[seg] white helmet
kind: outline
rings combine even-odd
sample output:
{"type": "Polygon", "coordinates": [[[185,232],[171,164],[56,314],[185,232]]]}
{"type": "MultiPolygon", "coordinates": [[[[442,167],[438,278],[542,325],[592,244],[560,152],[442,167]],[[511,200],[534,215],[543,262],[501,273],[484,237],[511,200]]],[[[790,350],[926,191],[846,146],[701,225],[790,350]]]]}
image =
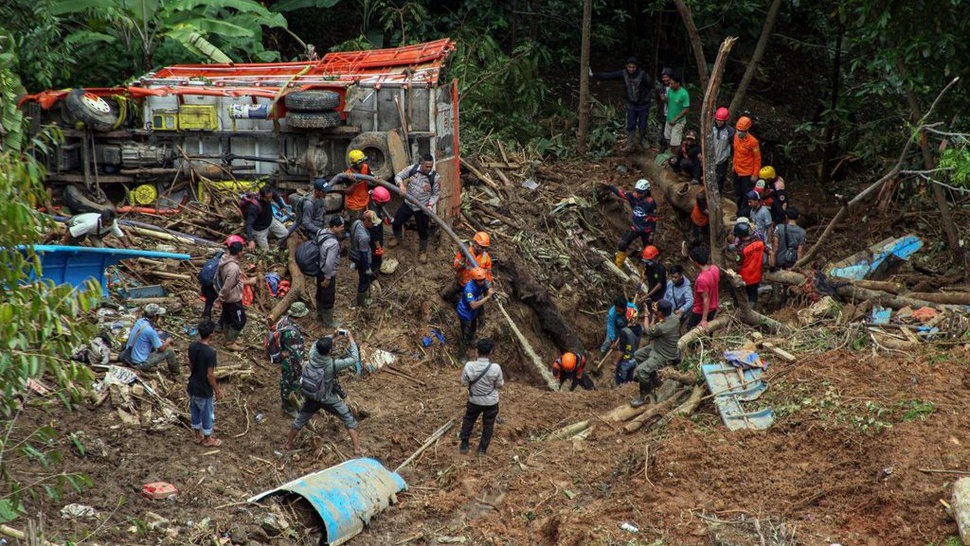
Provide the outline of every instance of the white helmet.
{"type": "Polygon", "coordinates": [[[650,190],[650,182],[645,179],[641,179],[636,182],[635,186],[635,190],[641,192],[646,192],[650,190]]]}

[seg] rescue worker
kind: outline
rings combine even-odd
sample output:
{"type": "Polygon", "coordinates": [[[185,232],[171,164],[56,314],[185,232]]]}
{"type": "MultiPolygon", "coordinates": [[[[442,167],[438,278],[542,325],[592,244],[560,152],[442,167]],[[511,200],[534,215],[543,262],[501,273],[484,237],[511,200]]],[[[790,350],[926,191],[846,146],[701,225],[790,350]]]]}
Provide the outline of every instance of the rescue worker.
{"type": "MultiPolygon", "coordinates": [[[[440,197],[440,176],[434,169],[434,157],[429,154],[424,154],[418,163],[403,170],[395,175],[395,181],[398,185],[402,194],[406,194],[429,209],[433,211],[440,197]]],[[[406,199],[396,212],[392,224],[393,235],[388,243],[388,248],[394,248],[399,244],[402,237],[404,224],[413,216],[415,220],[419,237],[419,263],[423,264],[427,263],[427,251],[429,236],[429,218],[418,205],[411,204],[406,199]]]]}
{"type": "Polygon", "coordinates": [[[225,349],[231,351],[240,351],[245,349],[238,339],[247,322],[247,317],[242,300],[245,285],[255,285],[257,278],[247,280],[244,276],[241,267],[241,262],[244,251],[243,241],[234,240],[229,244],[228,251],[220,260],[217,273],[220,277],[222,285],[215,303],[222,305],[222,311],[219,323],[223,325],[226,333],[226,344],[225,349]]]}
{"type": "Polygon", "coordinates": [[[733,141],[733,166],[735,174],[735,188],[736,198],[739,208],[743,208],[747,193],[752,190],[758,179],[761,167],[761,157],[759,143],[757,139],[749,133],[752,123],[750,117],[742,116],[735,125],[736,131],[733,141]]]}
{"type": "Polygon", "coordinates": [[[739,273],[745,285],[745,290],[749,304],[753,310],[758,302],[758,290],[763,273],[764,258],[766,247],[763,241],[752,237],[749,224],[737,224],[734,229],[735,235],[740,238],[737,260],[740,264],[739,273]]]}
{"type": "Polygon", "coordinates": [[[471,269],[471,279],[463,288],[462,294],[456,308],[460,322],[461,338],[458,352],[463,353],[466,347],[473,343],[480,320],[480,313],[482,306],[494,296],[494,288],[487,285],[487,275],[484,269],[479,267],[471,269]]]}
{"type": "Polygon", "coordinates": [[[670,163],[675,173],[684,173],[690,175],[692,184],[700,184],[702,179],[703,167],[703,161],[701,157],[701,147],[697,140],[697,133],[693,130],[687,130],[684,135],[682,144],[677,150],[676,155],[670,159],[670,163]]]}
{"type": "MultiPolygon", "coordinates": [[[[214,305],[219,296],[219,291],[216,290],[214,284],[211,286],[203,284],[201,287],[201,292],[204,299],[203,319],[211,319],[211,313],[214,305]]],[[[245,239],[238,235],[233,234],[227,237],[225,243],[227,251],[233,242],[238,242],[245,248],[245,239]]],[[[216,332],[221,332],[224,327],[224,323],[221,317],[216,326],[216,332]]],[[[218,265],[215,275],[219,275],[218,265]]]]}
{"type": "Polygon", "coordinates": [[[673,313],[673,307],[671,303],[662,299],[656,306],[655,312],[645,314],[643,336],[652,340],[650,344],[637,351],[634,356],[638,364],[634,375],[639,383],[639,396],[630,402],[631,407],[638,407],[647,403],[648,398],[654,388],[660,384],[657,371],[662,367],[680,362],[681,356],[678,344],[680,336],[680,324],[682,315],[673,313]]]}
{"type": "Polygon", "coordinates": [[[690,100],[688,92],[682,85],[682,80],[679,74],[673,71],[668,75],[669,85],[666,95],[661,98],[666,104],[667,112],[664,137],[669,143],[671,155],[676,153],[682,142],[687,119],[690,109],[690,100]]]}
{"type": "Polygon", "coordinates": [[[376,213],[371,210],[365,210],[361,219],[354,221],[351,227],[349,256],[352,261],[352,269],[356,269],[358,273],[358,283],[356,301],[358,306],[368,307],[373,303],[370,293],[370,285],[374,275],[371,259],[371,250],[370,231],[378,221],[376,213]]]}
{"type": "Polygon", "coordinates": [[[765,207],[761,199],[761,195],[757,191],[753,190],[746,195],[746,207],[739,210],[738,214],[749,219],[753,224],[755,229],[752,231],[752,235],[757,235],[762,241],[766,242],[771,241],[773,221],[771,213],[769,209],[765,207]]]}
{"type": "Polygon", "coordinates": [[[471,272],[474,267],[480,267],[485,270],[487,281],[490,286],[493,282],[492,269],[492,261],[488,249],[490,245],[490,237],[487,232],[479,231],[474,236],[469,245],[469,250],[474,257],[476,262],[474,266],[468,263],[466,256],[461,250],[457,251],[453,261],[453,268],[455,272],[454,280],[450,286],[439,295],[446,301],[454,303],[464,287],[471,279],[471,272]]]}
{"type": "MultiPolygon", "coordinates": [[[[370,198],[367,180],[352,179],[349,186],[343,191],[345,198],[345,207],[351,224],[362,217],[363,213],[369,206],[370,198]]],[[[371,171],[365,153],[357,148],[348,152],[347,159],[348,167],[344,172],[349,175],[359,174],[370,175],[371,171]]]]}
{"type": "Polygon", "coordinates": [[[392,218],[385,208],[391,198],[390,192],[385,187],[377,186],[371,192],[371,198],[369,209],[377,215],[378,220],[370,230],[370,242],[372,254],[372,259],[371,266],[375,274],[381,269],[382,259],[384,252],[384,224],[390,224],[392,218]]]}
{"type": "Polygon", "coordinates": [[[270,251],[268,240],[270,235],[280,239],[286,238],[290,232],[273,214],[273,203],[285,208],[285,204],[272,188],[267,185],[260,188],[257,200],[244,199],[242,207],[245,219],[245,235],[250,252],[255,249],[257,245],[264,251],[270,251]]]}
{"type": "Polygon", "coordinates": [[[721,107],[716,110],[714,118],[714,122],[710,133],[710,137],[713,144],[713,149],[715,168],[715,176],[719,191],[719,194],[723,195],[729,161],[733,155],[733,143],[736,130],[727,123],[729,116],[729,111],[726,107],[721,107]]]}
{"type": "Polygon", "coordinates": [[[675,264],[671,267],[670,274],[670,279],[667,281],[663,299],[671,304],[673,308],[673,313],[677,315],[689,315],[694,304],[691,282],[683,275],[683,266],[680,264],[675,264]]]}
{"type": "Polygon", "coordinates": [[[113,235],[121,239],[128,248],[133,246],[131,239],[122,231],[116,220],[117,215],[114,209],[106,209],[101,212],[84,213],[73,216],[66,224],[66,230],[61,240],[62,245],[78,246],[81,242],[90,239],[91,246],[98,248],[104,248],[103,236],[113,235]]]}
{"type": "Polygon", "coordinates": [[[638,323],[638,311],[635,307],[627,309],[625,317],[617,318],[618,336],[618,344],[621,354],[614,371],[614,381],[617,386],[634,380],[634,373],[637,363],[634,356],[639,347],[641,336],[643,330],[642,325],[638,323]]]}
{"type": "Polygon", "coordinates": [[[573,352],[568,351],[564,353],[553,363],[552,368],[553,377],[559,381],[560,390],[567,380],[572,380],[569,391],[574,391],[579,384],[586,390],[596,390],[590,379],[584,374],[587,361],[585,355],[579,355],[573,352]]]}
{"type": "Polygon", "coordinates": [[[625,200],[632,206],[632,224],[619,243],[615,257],[615,263],[618,268],[622,268],[627,256],[627,250],[634,239],[639,237],[644,247],[651,244],[656,225],[657,204],[651,197],[649,180],[641,179],[636,182],[633,192],[628,192],[611,185],[607,188],[615,195],[625,200]]]}
{"type": "Polygon", "coordinates": [[[789,196],[785,186],[785,182],[783,178],[777,175],[775,168],[772,166],[764,166],[759,172],[759,178],[766,181],[766,187],[770,188],[771,194],[771,201],[765,200],[764,203],[770,210],[773,221],[776,225],[785,223],[787,219],[785,212],[789,204],[789,196]]]}
{"type": "Polygon", "coordinates": [[[637,57],[632,56],[627,59],[623,70],[608,72],[595,72],[590,74],[592,78],[602,80],[624,80],[627,105],[627,119],[626,123],[627,141],[624,151],[629,153],[635,150],[637,140],[636,136],[639,129],[639,141],[642,149],[646,149],[646,132],[654,84],[652,78],[641,68],[637,57]]]}
{"type": "Polygon", "coordinates": [[[773,247],[775,251],[775,260],[771,265],[783,269],[789,269],[799,260],[803,257],[806,240],[806,231],[796,224],[800,213],[796,207],[790,206],[785,210],[786,216],[786,222],[775,227],[774,232],[773,247]]]}
{"type": "Polygon", "coordinates": [[[643,274],[644,281],[640,286],[640,290],[645,293],[647,300],[654,302],[660,301],[663,297],[667,279],[667,275],[665,267],[657,260],[659,253],[658,249],[654,245],[649,245],[643,249],[641,256],[644,265],[643,274]]]}
{"type": "Polygon", "coordinates": [[[708,231],[710,220],[709,215],[708,204],[705,191],[700,191],[695,198],[695,204],[690,215],[691,225],[691,234],[689,247],[693,248],[702,244],[706,241],[709,235],[708,231]]]}
{"type": "Polygon", "coordinates": [[[296,220],[289,230],[288,236],[298,228],[306,240],[312,240],[320,230],[325,229],[326,202],[325,198],[329,187],[328,181],[323,176],[314,180],[311,193],[301,196],[294,207],[296,213],[296,220]]]}
{"type": "Polygon", "coordinates": [[[320,232],[316,240],[319,244],[319,273],[316,280],[317,288],[315,300],[317,305],[318,315],[326,328],[338,328],[339,324],[334,317],[334,309],[336,293],[336,276],[338,271],[340,251],[340,241],[343,237],[346,226],[342,217],[335,215],[328,220],[329,228],[320,232]]]}
{"type": "Polygon", "coordinates": [[[600,352],[605,354],[617,340],[617,331],[616,324],[618,318],[624,317],[628,308],[636,309],[636,305],[628,300],[625,295],[620,294],[614,300],[613,306],[609,309],[606,320],[606,336],[600,348],[600,352]]]}

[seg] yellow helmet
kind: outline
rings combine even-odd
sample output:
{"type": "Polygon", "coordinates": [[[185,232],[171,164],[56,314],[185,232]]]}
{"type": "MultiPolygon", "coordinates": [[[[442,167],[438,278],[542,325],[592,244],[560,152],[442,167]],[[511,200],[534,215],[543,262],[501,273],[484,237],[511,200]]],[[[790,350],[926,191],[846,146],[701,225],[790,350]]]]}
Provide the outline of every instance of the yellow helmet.
{"type": "Polygon", "coordinates": [[[759,174],[759,178],[767,180],[775,179],[777,175],[775,169],[771,166],[765,166],[760,169],[759,174]]]}
{"type": "Polygon", "coordinates": [[[351,165],[356,165],[366,160],[366,156],[363,151],[357,149],[353,149],[348,154],[348,159],[351,165]]]}

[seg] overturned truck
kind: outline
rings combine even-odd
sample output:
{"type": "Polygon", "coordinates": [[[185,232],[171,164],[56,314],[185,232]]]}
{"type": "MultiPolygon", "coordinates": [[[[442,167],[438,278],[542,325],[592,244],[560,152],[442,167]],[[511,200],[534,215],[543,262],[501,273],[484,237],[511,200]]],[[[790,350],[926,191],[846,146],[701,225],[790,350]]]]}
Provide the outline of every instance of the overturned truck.
{"type": "MultiPolygon", "coordinates": [[[[322,60],[284,63],[184,65],[166,67],[140,77],[125,87],[51,90],[23,97],[21,103],[36,131],[51,124],[62,127],[65,139],[46,157],[48,184],[73,213],[117,205],[169,210],[191,199],[204,200],[207,189],[243,190],[267,183],[284,190],[304,189],[311,179],[345,171],[349,149],[363,149],[375,177],[387,179],[423,153],[433,153],[442,184],[438,213],[450,218],[459,212],[458,103],[456,82],[439,82],[444,63],[455,44],[446,39],[399,48],[327,54],[322,60]]],[[[328,197],[329,212],[342,208],[342,195],[334,193],[328,197]]]]}

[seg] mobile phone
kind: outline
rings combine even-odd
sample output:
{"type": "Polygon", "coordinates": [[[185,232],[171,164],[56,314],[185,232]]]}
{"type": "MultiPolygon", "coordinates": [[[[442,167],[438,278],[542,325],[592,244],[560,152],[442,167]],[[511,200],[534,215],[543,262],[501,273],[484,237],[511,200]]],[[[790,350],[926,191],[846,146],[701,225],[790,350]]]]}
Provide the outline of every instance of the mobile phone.
{"type": "Polygon", "coordinates": [[[348,332],[346,329],[338,329],[337,334],[339,336],[347,336],[348,332]]]}

